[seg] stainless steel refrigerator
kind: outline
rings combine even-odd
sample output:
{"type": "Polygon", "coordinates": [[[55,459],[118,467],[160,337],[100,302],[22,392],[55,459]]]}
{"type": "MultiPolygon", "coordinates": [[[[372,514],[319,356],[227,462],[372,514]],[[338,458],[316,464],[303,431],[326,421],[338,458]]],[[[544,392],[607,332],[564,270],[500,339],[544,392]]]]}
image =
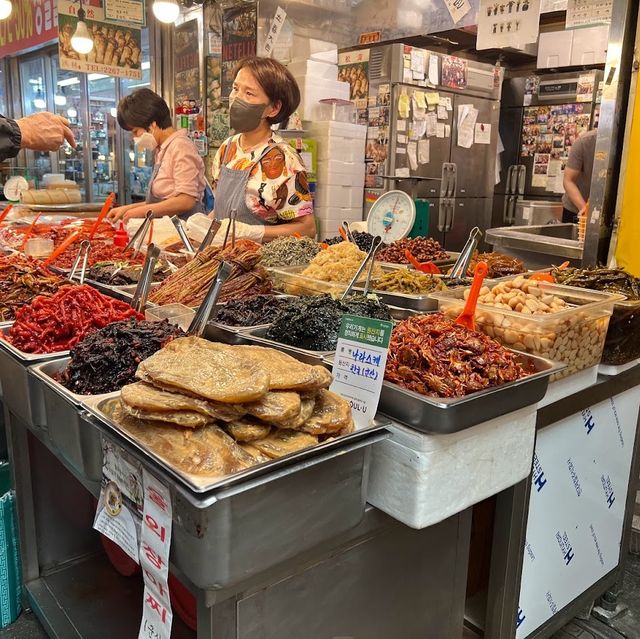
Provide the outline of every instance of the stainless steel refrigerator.
{"type": "Polygon", "coordinates": [[[516,221],[518,208],[522,208],[522,200],[559,202],[562,196],[562,173],[571,147],[578,135],[593,127],[599,105],[599,91],[604,73],[599,70],[586,71],[515,78],[505,80],[502,94],[499,131],[504,148],[501,158],[500,182],[496,186],[494,196],[493,226],[511,225],[516,221]]]}
{"type": "Polygon", "coordinates": [[[367,149],[367,174],[365,211],[380,193],[396,188],[411,194],[418,202],[427,201],[430,206],[428,228],[423,229],[451,250],[461,249],[474,225],[484,229],[491,227],[492,199],[496,173],[496,153],[503,69],[401,44],[393,44],[371,49],[368,62],[369,87],[367,112],[359,112],[359,120],[368,124],[367,149]],[[427,130],[423,134],[420,123],[416,126],[416,115],[421,115],[417,98],[419,93],[426,94],[427,130]],[[412,163],[409,151],[412,140],[422,147],[422,162],[412,163]],[[407,96],[410,106],[409,117],[401,102],[403,94],[407,96]],[[425,79],[420,78],[420,58],[424,58],[425,79]],[[421,135],[416,139],[416,128],[421,135]],[[466,115],[459,123],[461,113],[466,115]]]}

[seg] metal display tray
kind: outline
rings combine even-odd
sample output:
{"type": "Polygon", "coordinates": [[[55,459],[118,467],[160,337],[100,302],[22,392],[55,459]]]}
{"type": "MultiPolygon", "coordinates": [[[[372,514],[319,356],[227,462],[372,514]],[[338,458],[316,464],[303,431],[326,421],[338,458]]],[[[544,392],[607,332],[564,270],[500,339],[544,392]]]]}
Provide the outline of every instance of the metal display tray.
{"type": "Polygon", "coordinates": [[[67,357],[28,367],[28,373],[34,380],[39,389],[37,400],[42,402],[42,410],[51,442],[66,461],[70,465],[82,476],[92,481],[100,481],[102,476],[102,449],[99,433],[94,429],[89,427],[80,410],[83,399],[109,397],[113,393],[97,395],[82,395],[72,392],[54,379],[55,375],[63,371],[71,359],[67,357]]]}
{"type": "MultiPolygon", "coordinates": [[[[460,255],[460,252],[446,251],[450,257],[438,260],[434,260],[433,263],[437,266],[446,266],[453,265],[457,260],[460,255]]],[[[384,267],[397,268],[404,268],[413,269],[414,267],[410,264],[388,262],[380,261],[379,264],[384,267]]]]}
{"type": "MultiPolygon", "coordinates": [[[[450,434],[490,420],[516,410],[537,403],[546,395],[550,376],[562,369],[565,365],[537,356],[522,352],[514,351],[524,366],[533,365],[536,372],[519,380],[473,393],[461,398],[444,398],[430,397],[408,390],[384,380],[378,410],[390,418],[417,430],[431,434],[450,434]]],[[[333,356],[325,361],[333,366],[333,356]]]]}
{"type": "Polygon", "coordinates": [[[211,341],[215,341],[233,345],[249,344],[252,341],[247,334],[255,330],[263,328],[268,328],[269,324],[263,324],[245,327],[231,326],[217,322],[209,321],[206,326],[203,337],[211,341]]]}
{"type": "Polygon", "coordinates": [[[150,449],[120,427],[105,410],[119,400],[120,392],[108,396],[88,398],[81,402],[81,406],[91,416],[140,451],[154,460],[161,468],[189,490],[198,494],[210,494],[215,491],[237,486],[244,481],[259,477],[274,470],[282,469],[294,464],[328,453],[332,456],[339,455],[342,447],[352,445],[362,446],[374,443],[370,438],[370,434],[383,429],[388,420],[384,419],[377,421],[370,427],[320,443],[316,446],[296,452],[281,458],[270,461],[224,477],[199,479],[176,468],[165,460],[160,454],[150,449]]]}

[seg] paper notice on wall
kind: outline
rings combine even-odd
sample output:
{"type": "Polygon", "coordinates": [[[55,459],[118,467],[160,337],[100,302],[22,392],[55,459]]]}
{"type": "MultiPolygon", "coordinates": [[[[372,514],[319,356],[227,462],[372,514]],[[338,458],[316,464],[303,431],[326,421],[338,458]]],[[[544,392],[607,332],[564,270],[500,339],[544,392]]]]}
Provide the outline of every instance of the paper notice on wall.
{"type": "Polygon", "coordinates": [[[416,48],[412,48],[410,56],[410,67],[412,71],[418,74],[423,78],[424,78],[426,62],[426,52],[422,49],[416,48]]]}
{"type": "Polygon", "coordinates": [[[439,100],[439,105],[444,106],[447,111],[452,111],[452,100],[451,96],[445,96],[441,94],[439,100]]]}
{"type": "Polygon", "coordinates": [[[407,140],[407,138],[405,134],[399,134],[396,136],[396,140],[398,144],[406,144],[407,140]]]}
{"type": "Polygon", "coordinates": [[[418,167],[417,152],[417,142],[409,142],[407,149],[407,153],[409,160],[410,167],[412,171],[416,171],[418,167]]]}
{"type": "Polygon", "coordinates": [[[540,0],[528,0],[522,3],[518,2],[495,3],[494,0],[480,0],[478,20],[477,42],[476,46],[477,50],[510,47],[521,49],[527,44],[537,42],[539,33],[540,0]]]}
{"type": "Polygon", "coordinates": [[[418,143],[417,149],[418,153],[417,155],[418,163],[422,165],[424,164],[428,164],[430,160],[430,144],[429,140],[425,139],[420,139],[418,143]]]}
{"type": "Polygon", "coordinates": [[[397,131],[402,131],[402,132],[406,131],[406,127],[407,125],[406,120],[398,120],[396,124],[397,131]]]}
{"type": "Polygon", "coordinates": [[[577,96],[576,98],[578,102],[591,102],[593,98],[593,94],[595,89],[595,75],[592,71],[591,73],[581,74],[578,76],[577,91],[577,96]]]}
{"type": "Polygon", "coordinates": [[[541,13],[548,13],[558,11],[563,11],[567,9],[568,0],[542,0],[541,5],[541,13]]]}
{"type": "Polygon", "coordinates": [[[437,86],[439,82],[439,56],[431,52],[429,56],[428,75],[428,80],[431,85],[437,86]]]}
{"type": "Polygon", "coordinates": [[[417,120],[412,123],[410,130],[410,139],[416,140],[424,136],[426,132],[427,126],[427,120],[426,119],[422,120],[417,120]]]}
{"type": "Polygon", "coordinates": [[[429,137],[435,136],[437,133],[437,124],[438,124],[436,115],[435,111],[427,113],[426,126],[426,136],[429,137]]]}
{"type": "Polygon", "coordinates": [[[474,134],[475,126],[478,114],[478,110],[472,104],[463,104],[458,106],[458,137],[457,142],[458,146],[465,148],[471,148],[474,140],[474,134]]]}
{"type": "Polygon", "coordinates": [[[610,24],[613,4],[613,0],[568,0],[566,10],[566,29],[596,25],[606,24],[610,24]]]}
{"type": "Polygon", "coordinates": [[[491,124],[485,123],[475,123],[474,140],[475,144],[487,144],[487,145],[491,143],[491,124]]]}
{"type": "Polygon", "coordinates": [[[444,138],[445,136],[445,124],[441,122],[437,122],[436,137],[439,138],[444,138]]]}
{"type": "Polygon", "coordinates": [[[403,71],[403,82],[407,84],[411,84],[413,81],[413,74],[410,68],[404,68],[403,71]]]}
{"type": "Polygon", "coordinates": [[[426,109],[427,105],[425,97],[425,93],[422,91],[414,91],[413,96],[416,106],[421,109],[426,109]]]}
{"type": "Polygon", "coordinates": [[[561,173],[562,169],[562,161],[558,160],[550,159],[548,166],[548,170],[547,174],[554,177],[561,173]]]}
{"type": "Polygon", "coordinates": [[[395,171],[395,176],[399,178],[409,178],[410,176],[410,170],[407,166],[403,168],[396,168],[395,171]]]}
{"type": "Polygon", "coordinates": [[[401,155],[405,155],[406,153],[406,147],[404,146],[397,146],[396,149],[396,154],[401,155]]]}
{"type": "Polygon", "coordinates": [[[445,120],[448,119],[448,116],[446,108],[443,105],[439,104],[437,108],[437,118],[445,120]]]}
{"type": "Polygon", "coordinates": [[[458,23],[471,9],[471,6],[469,0],[444,0],[445,5],[449,12],[454,23],[458,23]]]}
{"type": "Polygon", "coordinates": [[[403,119],[408,118],[410,111],[410,102],[409,97],[405,92],[399,96],[398,101],[398,116],[403,119]]]}
{"type": "Polygon", "coordinates": [[[435,107],[439,104],[440,97],[438,92],[427,92],[426,95],[426,99],[428,107],[431,109],[435,107]]]}
{"type": "Polygon", "coordinates": [[[451,125],[447,124],[445,124],[445,137],[448,138],[451,136],[451,125]]]}

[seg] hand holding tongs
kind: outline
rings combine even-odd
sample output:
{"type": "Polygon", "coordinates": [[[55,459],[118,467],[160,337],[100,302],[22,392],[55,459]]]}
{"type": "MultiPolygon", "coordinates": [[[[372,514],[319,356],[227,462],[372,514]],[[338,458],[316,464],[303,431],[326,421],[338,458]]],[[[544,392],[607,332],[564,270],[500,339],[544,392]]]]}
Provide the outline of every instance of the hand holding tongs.
{"type": "Polygon", "coordinates": [[[196,255],[197,254],[203,251],[210,246],[216,234],[220,228],[221,224],[218,220],[214,218],[206,234],[201,243],[196,251],[196,255]]]}
{"type": "Polygon", "coordinates": [[[230,213],[229,219],[230,221],[227,227],[224,240],[222,247],[224,249],[226,248],[230,230],[231,230],[231,244],[232,248],[235,247],[236,231],[236,222],[237,212],[234,208],[230,213]]]}
{"type": "Polygon", "coordinates": [[[219,267],[216,277],[194,317],[188,329],[189,334],[197,336],[201,336],[205,329],[223,286],[231,273],[232,269],[232,265],[227,262],[222,262],[219,267]]]}
{"type": "Polygon", "coordinates": [[[182,221],[176,214],[170,218],[181,240],[188,252],[195,253],[194,248],[187,234],[182,221]]]}
{"type": "Polygon", "coordinates": [[[449,273],[448,277],[452,279],[457,279],[466,277],[470,261],[481,237],[482,233],[478,227],[474,227],[470,232],[469,237],[460,254],[449,273]]]}
{"type": "Polygon", "coordinates": [[[355,244],[355,241],[349,225],[348,221],[344,220],[341,224],[338,230],[340,234],[344,241],[348,241],[355,244]]]}
{"type": "Polygon", "coordinates": [[[145,236],[153,217],[153,211],[150,210],[146,213],[144,221],[132,237],[125,248],[125,252],[135,247],[134,252],[134,258],[141,249],[145,236]],[[135,246],[137,241],[137,247],[135,246]]]}
{"type": "Polygon", "coordinates": [[[372,272],[375,261],[375,255],[377,251],[382,243],[382,240],[381,236],[374,236],[371,247],[367,255],[356,272],[354,276],[341,297],[342,301],[348,296],[358,280],[366,265],[369,263],[369,267],[365,284],[364,293],[366,296],[369,286],[372,272]]]}
{"type": "Polygon", "coordinates": [[[73,265],[69,276],[69,280],[73,280],[80,262],[82,261],[82,265],[80,270],[79,279],[80,284],[84,284],[85,275],[88,262],[88,258],[91,247],[89,240],[82,240],[78,253],[73,265]]]}
{"type": "Polygon", "coordinates": [[[138,312],[142,312],[146,303],[157,260],[160,254],[160,249],[152,243],[148,246],[144,264],[140,276],[136,289],[131,302],[131,306],[138,312]]]}

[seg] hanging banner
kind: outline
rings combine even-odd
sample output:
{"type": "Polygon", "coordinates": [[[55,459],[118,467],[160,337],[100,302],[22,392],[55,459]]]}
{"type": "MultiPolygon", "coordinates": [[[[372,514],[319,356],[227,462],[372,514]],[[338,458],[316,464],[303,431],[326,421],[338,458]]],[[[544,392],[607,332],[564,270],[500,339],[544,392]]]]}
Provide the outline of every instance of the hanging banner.
{"type": "Polygon", "coordinates": [[[57,0],[23,0],[19,2],[14,2],[12,12],[9,18],[0,21],[0,58],[24,51],[48,42],[58,37],[58,13],[57,0]]]}
{"type": "Polygon", "coordinates": [[[176,113],[194,114],[199,112],[201,106],[200,89],[200,65],[198,19],[192,19],[174,28],[174,64],[175,80],[174,89],[176,113]]]}
{"type": "Polygon", "coordinates": [[[231,91],[235,75],[235,67],[240,60],[247,56],[256,55],[257,45],[257,13],[256,4],[226,9],[223,14],[222,39],[222,96],[228,98],[231,91]]]}
{"type": "Polygon", "coordinates": [[[368,69],[370,49],[343,53],[339,53],[339,67],[338,80],[349,83],[350,87],[350,100],[354,102],[358,110],[365,109],[368,107],[369,85],[368,69]]]}
{"type": "Polygon", "coordinates": [[[85,21],[94,44],[92,51],[87,54],[80,54],[71,47],[71,39],[77,27],[77,19],[78,3],[70,0],[59,0],[58,9],[59,55],[60,68],[80,72],[105,74],[110,76],[137,79],[142,79],[141,60],[142,56],[141,45],[141,31],[138,25],[123,22],[107,21],[102,0],[93,0],[83,5],[86,15],[85,21]]]}
{"type": "Polygon", "coordinates": [[[567,4],[566,21],[566,29],[585,27],[606,24],[610,24],[613,2],[613,0],[568,0],[567,4]]]}
{"type": "Polygon", "coordinates": [[[521,49],[527,44],[536,42],[539,34],[540,0],[510,0],[505,3],[496,3],[491,0],[480,0],[480,5],[478,17],[477,50],[509,47],[521,49]]]}

